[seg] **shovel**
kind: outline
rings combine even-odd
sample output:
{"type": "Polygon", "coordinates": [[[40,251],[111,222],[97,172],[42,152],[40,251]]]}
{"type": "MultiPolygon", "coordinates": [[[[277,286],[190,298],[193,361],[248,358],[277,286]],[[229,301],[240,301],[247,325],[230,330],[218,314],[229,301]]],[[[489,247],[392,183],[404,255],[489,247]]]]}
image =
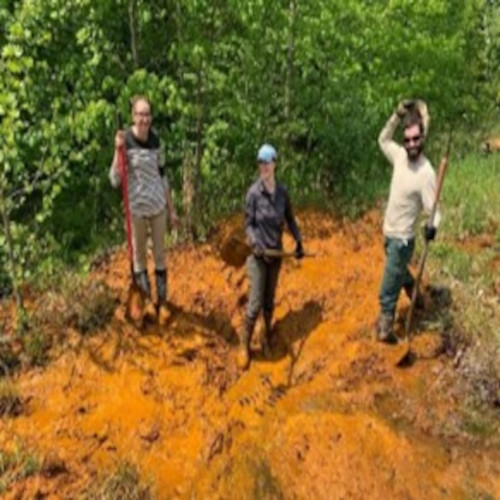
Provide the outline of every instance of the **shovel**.
{"type": "MultiPolygon", "coordinates": [[[[133,264],[133,246],[131,220],[128,186],[128,168],[125,147],[123,144],[118,151],[118,164],[121,177],[121,182],[124,213],[126,226],[127,248],[128,258],[129,256],[131,282],[128,293],[126,307],[126,316],[135,321],[139,321],[140,312],[142,296],[139,288],[135,280],[133,264]]],[[[118,112],[116,118],[118,130],[122,130],[122,123],[121,114],[118,112]]]]}
{"type": "MultiPolygon", "coordinates": [[[[410,308],[405,321],[405,342],[401,354],[398,354],[396,366],[401,367],[410,366],[415,358],[415,354],[411,350],[412,335],[411,326],[412,320],[420,283],[427,257],[429,246],[427,239],[424,244],[424,248],[419,262],[418,271],[415,281],[412,293],[410,308]]],[[[451,144],[452,135],[450,131],[446,152],[440,162],[435,198],[428,221],[428,225],[433,225],[435,215],[446,171],[448,166],[451,144]]]]}
{"type": "MultiPolygon", "coordinates": [[[[253,252],[252,248],[245,242],[240,239],[236,234],[232,234],[227,239],[222,246],[220,250],[220,254],[223,261],[230,266],[238,268],[244,265],[248,256],[250,256],[253,252]]],[[[295,252],[286,251],[274,249],[265,249],[262,254],[263,257],[278,258],[286,258],[295,257],[295,252]]],[[[303,257],[314,257],[316,254],[306,253],[303,257]]]]}

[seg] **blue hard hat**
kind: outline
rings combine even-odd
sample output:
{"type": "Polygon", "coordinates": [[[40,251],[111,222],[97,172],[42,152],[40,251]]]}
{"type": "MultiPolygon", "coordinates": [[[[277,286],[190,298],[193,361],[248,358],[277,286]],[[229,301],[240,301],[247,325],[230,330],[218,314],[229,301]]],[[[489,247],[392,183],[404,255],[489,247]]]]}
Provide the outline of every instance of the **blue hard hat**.
{"type": "Polygon", "coordinates": [[[275,149],[272,145],[268,144],[264,144],[259,148],[257,156],[257,161],[260,162],[269,163],[275,161],[277,157],[277,154],[275,149]]]}

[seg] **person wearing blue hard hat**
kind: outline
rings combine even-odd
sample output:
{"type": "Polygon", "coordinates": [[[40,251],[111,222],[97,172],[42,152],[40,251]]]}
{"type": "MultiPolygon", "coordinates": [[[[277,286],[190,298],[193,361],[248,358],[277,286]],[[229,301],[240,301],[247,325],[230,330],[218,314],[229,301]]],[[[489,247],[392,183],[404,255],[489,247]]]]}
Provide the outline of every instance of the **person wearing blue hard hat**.
{"type": "Polygon", "coordinates": [[[296,241],[295,257],[300,260],[304,255],[301,235],[294,217],[289,196],[286,188],[275,181],[275,168],[277,157],[276,149],[271,144],[264,144],[258,149],[257,160],[259,167],[259,178],[249,189],[246,195],[245,208],[245,226],[247,239],[252,248],[252,253],[247,260],[247,270],[250,282],[250,294],[243,331],[240,337],[240,345],[238,353],[238,366],[243,369],[248,368],[250,360],[249,348],[256,321],[261,311],[263,311],[265,329],[261,341],[262,350],[265,357],[270,357],[270,340],[275,293],[281,264],[281,258],[269,256],[268,250],[283,251],[282,238],[285,221],[296,241]]]}

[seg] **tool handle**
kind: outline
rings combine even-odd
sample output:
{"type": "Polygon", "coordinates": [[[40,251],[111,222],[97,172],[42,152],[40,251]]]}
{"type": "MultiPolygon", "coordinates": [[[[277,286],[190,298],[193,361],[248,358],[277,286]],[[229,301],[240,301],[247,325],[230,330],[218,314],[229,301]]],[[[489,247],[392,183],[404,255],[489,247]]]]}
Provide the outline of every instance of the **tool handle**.
{"type": "Polygon", "coordinates": [[[434,218],[436,213],[438,204],[440,197],[445,176],[449,161],[449,157],[451,148],[451,143],[452,135],[450,131],[447,148],[445,153],[440,162],[437,181],[434,201],[429,218],[429,225],[432,226],[434,222],[434,218]]]}
{"type": "MultiPolygon", "coordinates": [[[[118,165],[121,177],[121,181],[123,201],[124,212],[126,225],[127,247],[131,267],[132,279],[133,277],[133,246],[132,237],[131,218],[128,185],[128,167],[125,146],[121,146],[118,151],[118,165]]],[[[122,130],[123,122],[121,113],[117,110],[116,117],[116,123],[118,130],[122,130]]]]}
{"type": "MultiPolygon", "coordinates": [[[[271,257],[286,258],[291,257],[295,257],[295,252],[289,252],[280,250],[272,249],[265,249],[264,252],[264,256],[271,257]]],[[[310,253],[306,253],[305,252],[304,257],[315,257],[315,254],[310,253]]]]}
{"type": "MultiPolygon", "coordinates": [[[[426,239],[419,264],[417,275],[415,279],[411,300],[410,308],[406,318],[405,327],[405,331],[408,341],[411,342],[411,323],[420,283],[425,265],[428,252],[429,243],[426,239]]],[[[449,161],[451,146],[452,133],[450,131],[447,148],[445,154],[442,158],[440,163],[434,201],[429,218],[428,224],[432,226],[434,222],[434,219],[444,180],[449,161]]]]}

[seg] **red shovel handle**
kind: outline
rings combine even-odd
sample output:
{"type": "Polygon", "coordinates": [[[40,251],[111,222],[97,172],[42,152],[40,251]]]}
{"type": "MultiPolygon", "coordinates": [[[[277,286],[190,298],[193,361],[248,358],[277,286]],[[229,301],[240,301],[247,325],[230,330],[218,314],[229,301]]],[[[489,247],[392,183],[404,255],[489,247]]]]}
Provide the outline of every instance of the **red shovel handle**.
{"type": "Polygon", "coordinates": [[[121,180],[123,200],[124,211],[126,224],[127,246],[130,261],[132,266],[133,260],[132,233],[130,207],[129,203],[128,182],[128,177],[127,158],[125,148],[124,146],[120,147],[118,152],[119,168],[121,176],[121,180]]]}

